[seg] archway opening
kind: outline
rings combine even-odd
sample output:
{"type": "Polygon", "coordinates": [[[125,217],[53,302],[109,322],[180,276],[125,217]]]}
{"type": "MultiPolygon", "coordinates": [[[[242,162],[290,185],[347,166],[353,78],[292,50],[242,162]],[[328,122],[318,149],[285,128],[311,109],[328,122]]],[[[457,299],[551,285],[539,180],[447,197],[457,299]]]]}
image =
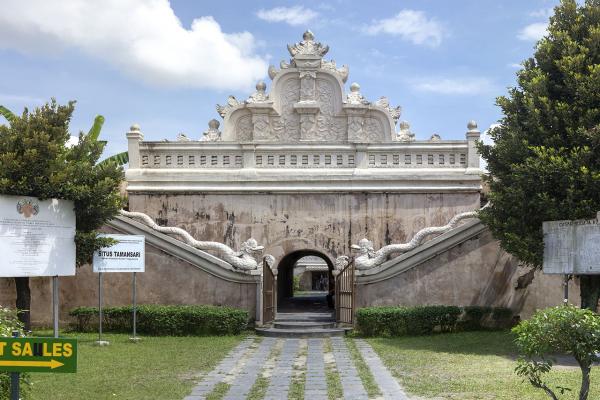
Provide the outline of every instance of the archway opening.
{"type": "Polygon", "coordinates": [[[333,298],[335,281],[332,273],[333,265],[327,256],[314,250],[299,250],[291,253],[282,258],[278,265],[277,290],[278,295],[277,304],[278,312],[288,313],[309,312],[333,312],[333,298]]]}

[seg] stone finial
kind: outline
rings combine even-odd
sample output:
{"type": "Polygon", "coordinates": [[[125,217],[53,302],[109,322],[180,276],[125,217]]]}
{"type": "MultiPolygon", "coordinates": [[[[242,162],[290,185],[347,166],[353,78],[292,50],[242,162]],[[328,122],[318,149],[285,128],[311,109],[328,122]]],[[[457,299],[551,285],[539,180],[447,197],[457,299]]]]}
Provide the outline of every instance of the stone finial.
{"type": "Polygon", "coordinates": [[[177,141],[185,142],[190,141],[189,137],[184,133],[182,132],[177,135],[177,141]]]}
{"type": "Polygon", "coordinates": [[[207,131],[203,132],[203,136],[202,140],[207,141],[220,141],[221,139],[221,133],[218,129],[220,125],[219,121],[215,119],[211,119],[208,124],[209,129],[207,131]]]}
{"type": "Polygon", "coordinates": [[[415,135],[410,129],[410,124],[406,121],[401,121],[399,127],[400,129],[396,136],[395,140],[400,141],[407,142],[414,141],[415,139],[415,135]]]}
{"type": "Polygon", "coordinates": [[[318,42],[314,42],[314,34],[309,30],[304,32],[302,41],[293,45],[288,45],[288,50],[291,56],[294,58],[298,55],[310,56],[322,58],[329,50],[329,46],[325,45],[325,46],[318,42]]]}
{"type": "Polygon", "coordinates": [[[366,105],[370,103],[364,98],[360,92],[360,85],[355,82],[350,85],[350,92],[347,96],[347,98],[346,103],[356,105],[366,105]]]}
{"type": "Polygon", "coordinates": [[[136,123],[134,123],[130,128],[130,132],[140,132],[141,130],[140,125],[136,123]]]}
{"type": "Polygon", "coordinates": [[[430,137],[429,141],[433,142],[437,142],[441,140],[441,136],[439,134],[435,133],[430,137]]]}
{"type": "Polygon", "coordinates": [[[220,116],[223,118],[235,107],[241,104],[233,95],[229,95],[231,96],[228,96],[227,104],[223,106],[223,105],[216,104],[216,109],[220,116]]]}
{"type": "Polygon", "coordinates": [[[479,133],[478,126],[475,120],[470,120],[467,125],[469,132],[475,132],[479,133]]]}
{"type": "Polygon", "coordinates": [[[261,80],[257,82],[256,87],[256,92],[250,95],[246,102],[249,103],[255,103],[264,102],[268,100],[268,98],[266,94],[266,83],[261,80]]]}

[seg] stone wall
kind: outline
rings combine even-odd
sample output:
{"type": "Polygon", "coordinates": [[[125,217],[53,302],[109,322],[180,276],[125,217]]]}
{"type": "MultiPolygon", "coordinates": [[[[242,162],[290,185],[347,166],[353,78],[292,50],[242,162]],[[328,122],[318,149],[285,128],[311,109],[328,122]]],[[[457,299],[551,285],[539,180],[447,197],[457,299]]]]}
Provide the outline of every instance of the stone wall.
{"type": "MultiPolygon", "coordinates": [[[[434,257],[415,267],[384,281],[358,285],[356,303],[357,307],[384,305],[420,305],[424,304],[505,306],[514,310],[523,318],[528,318],[538,309],[561,304],[563,299],[562,277],[546,275],[537,272],[531,285],[523,289],[516,289],[518,277],[527,272],[527,268],[519,267],[516,259],[502,250],[489,231],[485,229],[483,233],[434,257]]],[[[578,280],[570,283],[570,302],[580,305],[578,280]]]]}
{"type": "Polygon", "coordinates": [[[177,226],[184,228],[197,239],[221,242],[235,249],[245,240],[252,236],[265,247],[265,253],[272,254],[277,260],[294,251],[309,249],[325,254],[333,261],[338,255],[350,255],[350,246],[364,237],[370,238],[376,248],[392,243],[401,243],[409,240],[419,230],[428,226],[444,225],[457,213],[478,209],[480,196],[478,192],[432,194],[422,193],[355,193],[317,194],[313,193],[279,194],[197,194],[190,195],[144,194],[130,193],[129,200],[130,210],[144,212],[156,220],[160,225],[177,226]]]}
{"type": "MultiPolygon", "coordinates": [[[[146,244],[146,272],[137,274],[137,292],[138,304],[207,304],[232,306],[248,310],[251,319],[254,319],[256,307],[256,285],[230,282],[207,273],[191,264],[146,244]]],[[[98,306],[98,274],[93,273],[91,266],[87,265],[77,269],[77,275],[70,277],[61,277],[59,285],[60,291],[60,319],[63,324],[69,321],[68,312],[77,306],[98,306]]],[[[52,278],[31,278],[30,283],[32,302],[32,323],[36,326],[52,326],[52,278]]],[[[131,305],[132,287],[132,274],[128,273],[103,273],[104,305],[131,305]]],[[[14,307],[16,296],[13,278],[0,278],[0,305],[14,307]]],[[[106,232],[112,231],[107,227],[106,232]]]]}

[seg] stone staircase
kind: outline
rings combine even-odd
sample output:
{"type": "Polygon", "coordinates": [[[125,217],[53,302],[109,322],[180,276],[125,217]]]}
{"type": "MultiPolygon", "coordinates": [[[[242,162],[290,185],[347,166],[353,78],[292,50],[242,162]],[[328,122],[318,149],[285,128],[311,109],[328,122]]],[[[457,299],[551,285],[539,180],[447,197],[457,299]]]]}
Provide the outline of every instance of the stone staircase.
{"type": "Polygon", "coordinates": [[[335,317],[329,312],[315,312],[311,313],[277,313],[276,318],[270,327],[260,327],[255,329],[258,336],[289,338],[319,338],[337,336],[343,336],[351,328],[342,328],[336,327],[335,317]]]}

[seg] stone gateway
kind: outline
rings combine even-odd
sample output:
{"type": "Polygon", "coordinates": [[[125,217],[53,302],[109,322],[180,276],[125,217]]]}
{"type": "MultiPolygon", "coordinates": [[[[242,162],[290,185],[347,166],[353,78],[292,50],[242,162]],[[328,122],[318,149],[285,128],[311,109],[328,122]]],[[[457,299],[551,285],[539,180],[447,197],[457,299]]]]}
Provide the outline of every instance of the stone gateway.
{"type": "MultiPolygon", "coordinates": [[[[231,96],[216,111],[223,121],[211,120],[201,137],[191,138],[181,134],[175,141],[145,141],[140,127],[134,124],[127,134],[130,165],[126,173],[129,208],[105,227],[105,232],[144,235],[146,239],[146,273],[138,279],[139,303],[225,304],[245,308],[261,322],[262,269],[269,268],[277,285],[277,306],[282,308],[294,293],[294,266],[305,257],[319,257],[327,279],[308,284],[327,294],[336,292],[335,277],[350,263],[355,269],[352,305],[419,304],[489,305],[510,307],[524,318],[537,308],[561,303],[561,278],[538,275],[525,289],[516,289],[519,277],[528,271],[502,250],[474,213],[481,205],[481,181],[476,142],[481,135],[475,121],[468,122],[464,140],[445,140],[435,134],[428,140],[416,140],[407,121],[400,121],[401,108],[392,106],[386,96],[374,101],[364,97],[357,82],[346,86],[350,69],[325,58],[330,49],[307,31],[299,42],[287,46],[291,58],[267,69],[271,83],[257,82],[255,92],[243,101],[231,96]],[[261,255],[270,255],[264,267],[261,255]]],[[[88,267],[78,269],[77,276],[61,280],[63,318],[75,306],[95,304],[95,278],[88,267]]],[[[105,301],[110,304],[128,304],[130,278],[120,273],[105,277],[105,301]]],[[[50,291],[49,280],[33,279],[32,320],[47,323],[50,291]]],[[[1,280],[0,303],[13,305],[15,296],[11,280],[1,280]]]]}

